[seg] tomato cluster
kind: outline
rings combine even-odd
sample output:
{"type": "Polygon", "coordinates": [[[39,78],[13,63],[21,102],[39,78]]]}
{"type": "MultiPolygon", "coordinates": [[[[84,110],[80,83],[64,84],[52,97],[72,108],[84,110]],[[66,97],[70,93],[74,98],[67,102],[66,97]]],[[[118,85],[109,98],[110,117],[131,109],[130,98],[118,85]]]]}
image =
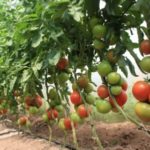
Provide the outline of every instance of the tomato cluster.
{"type": "MultiPolygon", "coordinates": [[[[146,55],[150,55],[150,40],[143,40],[140,44],[140,50],[142,54],[146,55]]],[[[147,56],[143,58],[140,62],[140,66],[142,70],[148,73],[150,73],[150,64],[149,66],[150,62],[150,56],[147,56]]]]}
{"type": "Polygon", "coordinates": [[[132,89],[132,92],[134,96],[134,97],[140,102],[136,103],[135,107],[135,111],[138,117],[142,120],[148,122],[150,121],[150,84],[148,82],[144,81],[137,81],[134,85],[132,89]]]}

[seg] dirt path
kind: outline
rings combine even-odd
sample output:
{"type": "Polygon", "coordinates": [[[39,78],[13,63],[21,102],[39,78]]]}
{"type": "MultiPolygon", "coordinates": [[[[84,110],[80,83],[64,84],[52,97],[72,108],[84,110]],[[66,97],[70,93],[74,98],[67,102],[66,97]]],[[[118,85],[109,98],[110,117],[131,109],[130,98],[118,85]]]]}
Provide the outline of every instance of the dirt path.
{"type": "Polygon", "coordinates": [[[19,135],[18,136],[18,132],[14,131],[16,130],[6,128],[6,127],[1,124],[0,125],[0,150],[61,150],[59,149],[64,150],[68,150],[64,148],[62,148],[59,146],[55,144],[51,144],[51,146],[47,141],[39,139],[38,138],[34,139],[33,138],[29,136],[25,136],[21,134],[19,135]]]}

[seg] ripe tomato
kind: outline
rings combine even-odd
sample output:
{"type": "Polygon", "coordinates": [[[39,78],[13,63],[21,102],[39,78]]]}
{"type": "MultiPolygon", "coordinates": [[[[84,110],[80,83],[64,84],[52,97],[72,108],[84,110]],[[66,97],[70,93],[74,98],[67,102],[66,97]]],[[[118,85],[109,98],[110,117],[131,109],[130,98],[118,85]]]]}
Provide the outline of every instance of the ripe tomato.
{"type": "Polygon", "coordinates": [[[68,60],[65,58],[60,58],[60,59],[57,64],[58,65],[56,65],[58,70],[65,70],[68,66],[68,60]]]}
{"type": "Polygon", "coordinates": [[[78,78],[77,83],[79,86],[79,87],[84,88],[86,88],[88,86],[89,80],[87,76],[86,75],[82,75],[78,78]]]}
{"type": "Polygon", "coordinates": [[[101,100],[101,99],[97,101],[96,104],[97,111],[101,113],[108,113],[112,108],[111,104],[109,104],[111,103],[105,100],[101,100]]]}
{"type": "Polygon", "coordinates": [[[146,122],[150,122],[150,104],[145,103],[141,102],[138,102],[135,106],[135,112],[140,119],[146,122]]]}
{"type": "Polygon", "coordinates": [[[74,105],[78,105],[82,103],[82,100],[80,95],[79,92],[75,91],[73,91],[70,96],[71,101],[74,105]]]}
{"type": "Polygon", "coordinates": [[[143,40],[140,44],[140,51],[145,54],[150,54],[150,40],[143,40]]]}
{"type": "Polygon", "coordinates": [[[43,102],[42,97],[38,95],[36,95],[35,98],[35,104],[38,108],[42,106],[43,102]]]}
{"type": "Polygon", "coordinates": [[[141,60],[139,64],[140,64],[141,69],[146,72],[150,73],[150,56],[146,56],[148,57],[145,57],[141,60]]]}
{"type": "Polygon", "coordinates": [[[72,129],[71,123],[71,119],[69,118],[64,118],[64,123],[65,129],[70,130],[72,129]]]}
{"type": "Polygon", "coordinates": [[[133,85],[132,92],[133,94],[136,99],[140,101],[144,101],[148,100],[148,98],[150,91],[150,86],[147,82],[143,81],[138,81],[133,85]]]}
{"type": "MultiPolygon", "coordinates": [[[[115,96],[116,101],[121,108],[127,101],[127,96],[126,92],[122,90],[122,91],[119,95],[115,96]]],[[[111,97],[109,97],[109,100],[112,106],[115,107],[115,105],[111,97]]]]}
{"type": "Polygon", "coordinates": [[[105,85],[100,85],[97,90],[97,94],[98,94],[100,98],[104,99],[108,97],[109,95],[108,87],[105,85]]]}
{"type": "Polygon", "coordinates": [[[32,96],[26,96],[25,98],[25,102],[27,106],[34,106],[33,101],[33,100],[32,96]]]}
{"type": "Polygon", "coordinates": [[[117,84],[120,82],[121,78],[120,74],[116,72],[112,72],[108,74],[107,79],[108,83],[112,85],[117,84]]]}
{"type": "Polygon", "coordinates": [[[47,110],[47,115],[49,120],[52,120],[58,118],[58,111],[55,109],[49,109],[51,110],[47,110]]]}
{"type": "Polygon", "coordinates": [[[99,74],[104,77],[107,76],[111,71],[112,73],[112,68],[108,61],[102,61],[101,63],[97,65],[97,69],[99,74]]]}
{"type": "Polygon", "coordinates": [[[19,125],[24,126],[22,125],[26,125],[28,118],[25,116],[21,116],[23,117],[20,117],[18,121],[19,125]]]}
{"type": "Polygon", "coordinates": [[[79,107],[78,105],[77,111],[78,115],[82,118],[84,118],[88,117],[89,114],[91,110],[90,109],[85,107],[84,105],[80,105],[79,107]]]}
{"type": "Polygon", "coordinates": [[[123,84],[121,86],[124,91],[126,91],[128,89],[128,85],[127,82],[123,82],[123,84]]]}

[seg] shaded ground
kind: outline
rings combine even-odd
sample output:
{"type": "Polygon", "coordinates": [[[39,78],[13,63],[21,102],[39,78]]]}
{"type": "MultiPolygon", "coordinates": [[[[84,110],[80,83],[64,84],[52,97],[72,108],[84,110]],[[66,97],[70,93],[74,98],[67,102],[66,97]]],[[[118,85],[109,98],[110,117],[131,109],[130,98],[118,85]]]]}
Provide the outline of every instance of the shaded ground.
{"type": "MultiPolygon", "coordinates": [[[[150,150],[150,141],[149,143],[150,138],[142,131],[138,130],[134,125],[128,122],[107,124],[100,122],[95,122],[97,132],[102,141],[103,147],[104,145],[105,150],[150,150]]],[[[0,139],[0,150],[10,150],[10,146],[12,150],[59,150],[60,148],[59,146],[54,144],[55,145],[50,146],[49,143],[44,140],[34,139],[29,136],[20,136],[16,135],[9,138],[4,139],[0,139]],[[1,149],[2,147],[6,149],[1,149]]],[[[97,145],[92,136],[90,125],[84,124],[79,127],[78,128],[77,132],[78,142],[81,149],[82,150],[98,150],[97,145]]],[[[49,134],[48,133],[48,129],[47,125],[40,122],[36,122],[33,126],[32,128],[32,132],[36,135],[41,137],[48,138],[49,134]]],[[[57,128],[52,128],[53,134],[53,140],[62,143],[64,142],[64,132],[60,130],[57,128]]],[[[69,145],[73,147],[72,133],[70,130],[67,135],[66,143],[69,145]]]]}

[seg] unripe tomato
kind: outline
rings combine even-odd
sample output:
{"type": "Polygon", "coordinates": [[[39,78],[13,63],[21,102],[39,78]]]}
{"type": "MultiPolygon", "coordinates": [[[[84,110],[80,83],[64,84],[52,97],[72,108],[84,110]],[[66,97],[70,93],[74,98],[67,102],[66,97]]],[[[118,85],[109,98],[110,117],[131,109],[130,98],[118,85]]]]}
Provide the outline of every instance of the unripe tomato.
{"type": "Polygon", "coordinates": [[[119,60],[119,56],[115,54],[114,49],[112,49],[108,51],[106,57],[107,55],[107,58],[109,62],[114,64],[119,60]]]}
{"type": "Polygon", "coordinates": [[[112,73],[112,68],[109,62],[107,61],[102,61],[101,63],[97,65],[97,69],[99,74],[103,77],[107,76],[111,71],[112,73]]]}
{"type": "Polygon", "coordinates": [[[64,118],[60,119],[58,123],[58,127],[63,130],[65,129],[64,120],[64,118]]]}
{"type": "Polygon", "coordinates": [[[143,81],[138,81],[133,85],[132,92],[133,94],[136,99],[140,101],[144,101],[148,100],[148,99],[150,92],[150,86],[147,82],[143,81]]]}
{"type": "Polygon", "coordinates": [[[102,50],[105,46],[104,42],[103,42],[99,40],[95,39],[93,42],[93,44],[94,48],[98,50],[102,50]]]}
{"type": "Polygon", "coordinates": [[[70,114],[70,119],[75,123],[82,123],[82,121],[79,115],[75,112],[74,112],[70,114]]]}
{"type": "Polygon", "coordinates": [[[100,98],[104,99],[108,97],[109,95],[108,87],[105,85],[100,85],[97,90],[97,93],[100,98]]]}
{"type": "Polygon", "coordinates": [[[150,40],[143,40],[140,44],[140,51],[145,54],[150,54],[150,40]]]}
{"type": "Polygon", "coordinates": [[[118,84],[120,82],[121,78],[120,74],[116,72],[112,72],[108,74],[107,79],[108,83],[112,85],[118,84]]]}
{"type": "Polygon", "coordinates": [[[78,78],[77,83],[79,86],[79,87],[84,88],[86,88],[88,86],[89,80],[87,76],[86,75],[82,75],[78,78]]]}
{"type": "Polygon", "coordinates": [[[115,86],[111,86],[110,90],[112,94],[113,95],[117,96],[118,95],[122,92],[122,87],[118,85],[113,85],[115,86]]]}
{"type": "Polygon", "coordinates": [[[135,106],[135,112],[139,118],[145,122],[150,122],[150,104],[145,103],[141,102],[138,102],[135,106]]]}
{"type": "Polygon", "coordinates": [[[150,56],[146,56],[148,57],[145,57],[141,60],[139,64],[142,70],[146,72],[150,73],[150,56]]]}
{"type": "Polygon", "coordinates": [[[103,38],[106,34],[107,30],[105,26],[101,25],[95,25],[92,31],[94,37],[98,38],[99,39],[103,38]]]}
{"type": "Polygon", "coordinates": [[[71,101],[74,105],[78,105],[82,103],[82,99],[79,93],[80,92],[74,91],[73,91],[70,96],[71,101]]]}
{"type": "Polygon", "coordinates": [[[99,99],[101,100],[97,100],[96,103],[96,107],[98,112],[102,113],[106,113],[110,112],[110,111],[112,108],[111,104],[109,104],[111,103],[105,100],[99,99]]]}

